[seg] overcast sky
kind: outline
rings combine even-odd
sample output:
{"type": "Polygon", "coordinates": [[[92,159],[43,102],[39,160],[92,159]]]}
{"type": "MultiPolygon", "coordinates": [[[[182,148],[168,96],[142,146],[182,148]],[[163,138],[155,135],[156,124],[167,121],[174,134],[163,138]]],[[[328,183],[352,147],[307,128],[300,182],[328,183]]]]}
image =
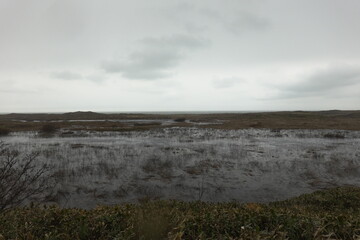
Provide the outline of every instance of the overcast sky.
{"type": "Polygon", "coordinates": [[[103,111],[228,111],[360,109],[360,0],[166,0],[0,0],[0,112],[59,112],[84,110],[103,111]]]}

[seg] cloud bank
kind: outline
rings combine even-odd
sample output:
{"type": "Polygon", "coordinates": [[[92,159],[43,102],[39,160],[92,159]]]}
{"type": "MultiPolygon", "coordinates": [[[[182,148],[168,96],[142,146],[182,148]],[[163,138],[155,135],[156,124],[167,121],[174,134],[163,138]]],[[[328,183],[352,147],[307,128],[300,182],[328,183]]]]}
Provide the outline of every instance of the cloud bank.
{"type": "Polygon", "coordinates": [[[199,39],[186,35],[172,35],[174,36],[159,38],[145,38],[140,41],[141,47],[143,49],[130,53],[124,61],[108,61],[102,64],[102,68],[108,73],[121,73],[124,78],[131,79],[152,80],[170,77],[172,74],[171,70],[181,63],[191,51],[203,47],[207,45],[207,41],[199,39]]]}
{"type": "Polygon", "coordinates": [[[280,98],[296,98],[316,96],[322,96],[330,93],[334,91],[338,93],[342,92],[345,88],[353,86],[360,84],[360,66],[352,65],[331,65],[328,67],[316,70],[306,76],[301,78],[298,82],[291,84],[287,84],[278,87],[280,91],[280,98]]]}

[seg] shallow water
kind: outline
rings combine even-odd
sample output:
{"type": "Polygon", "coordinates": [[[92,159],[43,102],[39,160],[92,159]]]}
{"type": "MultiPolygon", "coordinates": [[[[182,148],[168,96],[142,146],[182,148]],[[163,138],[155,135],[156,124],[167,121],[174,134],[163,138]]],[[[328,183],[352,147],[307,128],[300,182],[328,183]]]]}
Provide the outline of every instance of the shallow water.
{"type": "Polygon", "coordinates": [[[101,204],[115,204],[121,202],[135,202],[142,199],[166,199],[216,201],[265,202],[284,199],[319,189],[336,186],[351,185],[360,186],[360,131],[319,130],[285,130],[273,131],[266,129],[224,130],[189,128],[167,128],[141,132],[91,132],[81,131],[49,137],[41,137],[34,132],[18,133],[0,139],[23,153],[38,150],[42,152],[37,161],[50,165],[56,186],[51,194],[47,192],[49,201],[65,207],[76,207],[89,208],[101,204]]]}

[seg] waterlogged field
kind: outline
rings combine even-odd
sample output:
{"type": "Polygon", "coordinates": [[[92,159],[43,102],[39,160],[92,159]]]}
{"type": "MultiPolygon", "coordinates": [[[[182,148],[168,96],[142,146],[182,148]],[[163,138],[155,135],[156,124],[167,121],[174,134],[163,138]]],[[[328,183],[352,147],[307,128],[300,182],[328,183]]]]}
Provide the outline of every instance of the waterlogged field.
{"type": "Polygon", "coordinates": [[[40,151],[38,162],[49,164],[54,186],[47,194],[47,203],[56,203],[63,207],[91,208],[99,204],[114,204],[124,202],[135,202],[147,199],[173,199],[189,201],[198,200],[216,202],[234,201],[247,202],[265,202],[281,200],[320,189],[337,186],[360,186],[360,131],[322,130],[282,130],[254,129],[234,130],[172,127],[145,131],[116,132],[62,131],[53,136],[43,136],[35,132],[15,132],[1,140],[23,153],[34,151],[40,151]]]}

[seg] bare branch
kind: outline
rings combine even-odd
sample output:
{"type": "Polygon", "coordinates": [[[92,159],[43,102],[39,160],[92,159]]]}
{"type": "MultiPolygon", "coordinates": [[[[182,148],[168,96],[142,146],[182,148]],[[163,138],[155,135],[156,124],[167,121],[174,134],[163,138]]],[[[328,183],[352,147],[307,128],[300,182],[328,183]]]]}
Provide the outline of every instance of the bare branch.
{"type": "Polygon", "coordinates": [[[39,156],[39,152],[33,152],[27,155],[21,154],[17,151],[12,149],[1,141],[0,144],[0,211],[19,205],[33,197],[38,196],[49,188],[48,181],[48,167],[45,165],[36,164],[36,160],[39,156]]]}

